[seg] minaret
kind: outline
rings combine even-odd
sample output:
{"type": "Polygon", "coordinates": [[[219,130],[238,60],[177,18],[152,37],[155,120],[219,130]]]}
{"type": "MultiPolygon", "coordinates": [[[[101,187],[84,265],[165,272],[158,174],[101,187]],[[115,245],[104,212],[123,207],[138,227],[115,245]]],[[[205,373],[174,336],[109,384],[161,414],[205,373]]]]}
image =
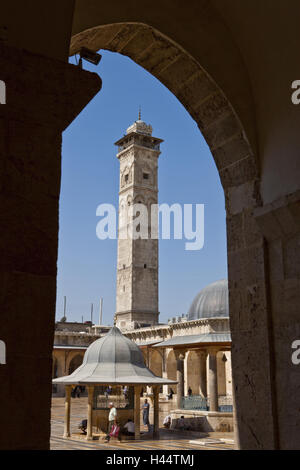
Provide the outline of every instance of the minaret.
{"type": "Polygon", "coordinates": [[[158,158],[160,154],[160,144],[162,140],[152,136],[152,127],[141,120],[141,114],[139,110],[139,119],[127,129],[126,134],[114,144],[118,146],[117,158],[120,162],[119,220],[116,301],[115,325],[121,329],[125,330],[157,324],[159,315],[158,306],[158,239],[151,239],[151,204],[158,204],[158,189],[157,180],[158,158]],[[130,222],[130,209],[137,203],[143,204],[147,207],[149,215],[148,224],[149,239],[123,236],[130,222]]]}

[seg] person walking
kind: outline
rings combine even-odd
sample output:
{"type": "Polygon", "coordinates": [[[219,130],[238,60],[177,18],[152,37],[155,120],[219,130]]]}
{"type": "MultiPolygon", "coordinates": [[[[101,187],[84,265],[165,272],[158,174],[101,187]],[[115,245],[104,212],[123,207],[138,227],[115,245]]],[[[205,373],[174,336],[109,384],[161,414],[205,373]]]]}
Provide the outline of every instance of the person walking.
{"type": "Polygon", "coordinates": [[[150,406],[147,399],[145,399],[142,407],[143,417],[143,424],[148,427],[148,432],[152,431],[151,430],[151,426],[149,420],[149,416],[150,406]]]}
{"type": "MultiPolygon", "coordinates": [[[[111,401],[109,404],[110,413],[109,411],[108,421],[108,425],[107,434],[105,440],[105,442],[109,442],[111,437],[110,434],[114,425],[117,425],[117,411],[113,403],[111,401]]],[[[120,434],[118,437],[120,441],[120,434]]]]}

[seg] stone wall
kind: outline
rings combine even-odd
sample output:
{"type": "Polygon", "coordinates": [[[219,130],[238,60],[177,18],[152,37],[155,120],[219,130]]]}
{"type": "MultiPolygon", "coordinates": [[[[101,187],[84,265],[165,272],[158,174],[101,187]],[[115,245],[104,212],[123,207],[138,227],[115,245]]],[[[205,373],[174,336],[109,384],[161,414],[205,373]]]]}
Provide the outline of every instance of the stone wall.
{"type": "Polygon", "coordinates": [[[97,75],[86,72],[58,60],[47,59],[13,47],[7,47],[0,43],[0,61],[1,79],[6,82],[7,96],[6,105],[0,105],[0,224],[3,229],[0,242],[0,279],[1,339],[5,342],[7,349],[6,365],[0,365],[0,414],[5,425],[0,431],[1,448],[18,448],[44,449],[49,447],[52,354],[55,318],[57,245],[58,241],[58,206],[60,186],[61,156],[61,133],[101,87],[101,80],[97,75]],[[40,429],[38,433],[32,430],[36,427],[40,429]]]}
{"type": "Polygon", "coordinates": [[[207,432],[233,432],[233,417],[232,413],[210,412],[203,411],[187,410],[171,410],[171,429],[178,429],[179,424],[178,423],[179,419],[184,416],[185,425],[192,431],[207,432]]]}

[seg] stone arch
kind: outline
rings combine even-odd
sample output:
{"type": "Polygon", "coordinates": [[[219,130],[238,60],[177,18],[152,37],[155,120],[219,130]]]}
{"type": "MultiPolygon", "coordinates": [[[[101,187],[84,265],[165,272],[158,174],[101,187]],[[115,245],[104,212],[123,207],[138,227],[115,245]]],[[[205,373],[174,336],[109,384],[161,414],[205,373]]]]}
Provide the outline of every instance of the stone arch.
{"type": "Polygon", "coordinates": [[[150,368],[152,372],[156,375],[160,377],[162,377],[163,365],[162,360],[162,356],[158,350],[152,349],[150,352],[150,368]]]}
{"type": "MultiPolygon", "coordinates": [[[[153,75],[174,94],[187,110],[198,126],[209,146],[220,174],[222,185],[226,189],[258,178],[258,168],[254,154],[239,118],[221,89],[197,61],[179,45],[152,27],[141,23],[117,23],[97,26],[74,35],[71,41],[70,55],[74,54],[84,46],[94,50],[104,49],[126,55],[153,75]]],[[[256,191],[253,197],[259,199],[257,187],[255,187],[256,191]]]]}
{"type": "Polygon", "coordinates": [[[54,351],[52,355],[52,373],[52,377],[59,377],[65,375],[66,370],[65,372],[64,356],[64,352],[62,351],[54,351]],[[57,375],[55,376],[53,375],[54,373],[54,369],[57,375]],[[54,368],[55,366],[55,370],[54,368]]]}
{"type": "MultiPolygon", "coordinates": [[[[104,49],[126,55],[153,75],[174,94],[196,122],[209,147],[215,162],[225,194],[227,237],[229,300],[232,341],[236,348],[232,350],[233,362],[237,365],[232,372],[236,388],[241,392],[236,395],[238,429],[255,449],[258,444],[249,433],[249,426],[259,429],[262,415],[268,430],[264,437],[264,445],[277,445],[277,415],[273,416],[276,398],[274,376],[274,338],[268,333],[273,328],[269,302],[266,259],[267,245],[255,219],[258,207],[262,205],[260,189],[260,171],[256,154],[256,127],[252,94],[248,74],[240,54],[227,31],[219,31],[222,26],[218,25],[215,31],[218,35],[216,43],[211,43],[211,37],[208,33],[209,47],[204,51],[200,47],[196,54],[201,64],[180,44],[187,44],[184,40],[179,44],[157,30],[143,23],[117,23],[98,26],[99,22],[96,18],[82,27],[77,24],[71,43],[71,55],[84,46],[95,50],[104,49]],[[234,76],[234,82],[239,92],[233,91],[211,60],[207,59],[207,51],[218,53],[217,43],[221,45],[223,40],[225,45],[224,52],[231,60],[224,72],[228,76],[234,76]],[[243,384],[249,380],[248,372],[256,392],[249,396],[243,384]],[[268,345],[264,350],[264,360],[257,361],[257,352],[260,344],[268,345]],[[240,84],[234,75],[236,70],[239,78],[246,83],[240,84]],[[257,408],[255,416],[248,411],[257,408]],[[239,295],[241,301],[240,305],[235,301],[239,295]],[[266,392],[270,400],[266,405],[266,392]],[[260,385],[263,376],[264,388],[260,385]],[[227,95],[222,91],[222,83],[227,95]],[[251,340],[244,333],[249,333],[251,340]],[[257,403],[261,403],[258,411],[257,403]]],[[[205,25],[201,34],[205,43],[208,30],[205,25]]],[[[189,44],[188,51],[197,50],[189,44]]]]}
{"type": "Polygon", "coordinates": [[[224,396],[227,394],[226,387],[227,380],[226,379],[226,363],[227,359],[222,350],[217,353],[217,365],[218,385],[218,395],[220,396],[224,396]],[[226,361],[223,360],[225,356],[226,361]]]}
{"type": "MultiPolygon", "coordinates": [[[[52,356],[52,378],[60,377],[66,375],[67,375],[67,373],[65,369],[65,352],[61,350],[54,350],[52,356]]],[[[64,394],[64,386],[61,384],[52,384],[52,393],[61,396],[65,395],[64,394]]]]}
{"type": "Polygon", "coordinates": [[[69,375],[77,369],[82,363],[84,354],[76,352],[77,353],[72,354],[71,357],[68,358],[68,367],[67,365],[68,373],[69,375]]]}
{"type": "Polygon", "coordinates": [[[193,395],[199,395],[200,383],[200,375],[199,358],[196,352],[191,350],[186,353],[185,364],[184,375],[185,373],[185,395],[187,395],[188,388],[191,387],[193,395]]]}

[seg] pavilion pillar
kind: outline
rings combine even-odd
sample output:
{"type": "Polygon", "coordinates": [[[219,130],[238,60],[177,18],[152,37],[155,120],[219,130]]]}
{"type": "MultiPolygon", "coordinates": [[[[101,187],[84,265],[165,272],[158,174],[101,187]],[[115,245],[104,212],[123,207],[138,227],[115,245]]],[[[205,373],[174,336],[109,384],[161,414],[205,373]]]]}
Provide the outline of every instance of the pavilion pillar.
{"type": "Polygon", "coordinates": [[[197,353],[199,361],[199,379],[200,377],[199,384],[199,393],[202,397],[206,398],[207,396],[207,352],[206,350],[197,350],[197,353]]]}
{"type": "Polygon", "coordinates": [[[64,428],[64,432],[63,437],[66,438],[71,436],[70,431],[70,420],[71,400],[71,395],[72,385],[66,385],[65,388],[65,413],[64,428]]]}
{"type": "Polygon", "coordinates": [[[178,384],[177,385],[177,408],[180,409],[182,405],[182,399],[184,395],[184,365],[185,351],[183,350],[174,350],[175,357],[176,357],[177,379],[178,384]]]}
{"type": "Polygon", "coordinates": [[[88,392],[88,404],[87,423],[87,434],[86,438],[87,440],[91,440],[93,439],[92,430],[92,423],[93,413],[92,415],[93,407],[94,387],[95,386],[87,386],[88,392]]]}
{"type": "Polygon", "coordinates": [[[140,439],[140,400],[141,386],[135,386],[134,389],[134,414],[135,434],[135,439],[138,440],[140,439]]]}
{"type": "Polygon", "coordinates": [[[154,415],[153,434],[154,436],[158,436],[159,434],[159,386],[154,386],[153,389],[153,397],[154,415]]]}
{"type": "Polygon", "coordinates": [[[215,348],[209,348],[208,352],[209,358],[209,375],[208,379],[209,393],[209,401],[210,405],[209,410],[212,411],[218,411],[218,391],[217,368],[217,354],[218,350],[215,348]]]}

